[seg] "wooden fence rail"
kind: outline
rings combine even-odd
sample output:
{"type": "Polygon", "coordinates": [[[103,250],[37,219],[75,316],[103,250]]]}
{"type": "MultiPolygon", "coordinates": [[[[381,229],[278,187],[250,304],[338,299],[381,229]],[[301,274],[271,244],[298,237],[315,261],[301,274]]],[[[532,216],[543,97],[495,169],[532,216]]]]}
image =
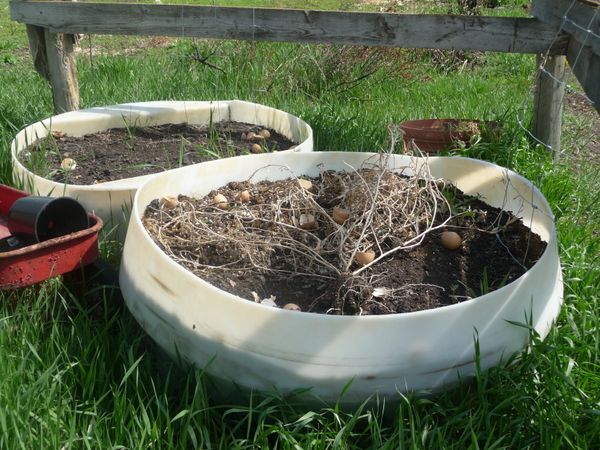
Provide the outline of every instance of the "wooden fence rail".
{"type": "Polygon", "coordinates": [[[11,18],[16,21],[45,28],[55,33],[75,33],[126,35],[152,35],[288,42],[346,44],[353,45],[453,49],[521,53],[545,53],[549,48],[552,54],[565,54],[567,38],[555,40],[557,27],[532,18],[395,14],[256,8],[178,5],[47,2],[12,2],[11,4],[11,18]]]}

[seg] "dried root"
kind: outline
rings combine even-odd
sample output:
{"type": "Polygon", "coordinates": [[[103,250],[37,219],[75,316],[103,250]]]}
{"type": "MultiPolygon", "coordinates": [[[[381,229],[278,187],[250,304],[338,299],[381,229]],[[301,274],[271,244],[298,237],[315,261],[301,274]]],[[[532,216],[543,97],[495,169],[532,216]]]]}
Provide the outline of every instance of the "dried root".
{"type": "Polygon", "coordinates": [[[443,226],[451,219],[451,210],[425,162],[398,170],[389,169],[387,154],[358,168],[349,167],[345,172],[325,170],[314,180],[293,178],[280,182],[232,183],[197,200],[179,196],[176,206],[167,208],[157,200],[149,206],[143,224],[166,253],[176,261],[203,278],[214,270],[245,271],[255,274],[299,275],[333,281],[339,286],[337,304],[329,313],[344,314],[360,314],[362,302],[377,301],[368,269],[395,252],[419,245],[428,233],[443,226]]]}

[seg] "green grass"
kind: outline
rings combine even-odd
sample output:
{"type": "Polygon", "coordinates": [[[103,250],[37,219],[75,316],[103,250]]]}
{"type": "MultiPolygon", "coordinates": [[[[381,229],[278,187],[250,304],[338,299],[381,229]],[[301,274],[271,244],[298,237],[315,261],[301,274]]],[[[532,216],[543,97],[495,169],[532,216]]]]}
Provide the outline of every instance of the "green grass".
{"type": "MultiPolygon", "coordinates": [[[[0,449],[54,448],[352,448],[461,448],[550,448],[600,448],[600,233],[600,184],[594,167],[569,165],[569,154],[585,144],[588,118],[568,118],[564,163],[553,164],[548,154],[529,140],[517,121],[529,122],[534,59],[530,56],[496,54],[480,55],[475,66],[448,73],[432,62],[429,51],[387,51],[369,53],[303,45],[174,40],[165,48],[135,51],[127,56],[113,54],[135,45],[135,38],[94,37],[91,43],[104,47],[105,55],[87,56],[87,37],[78,64],[83,108],[120,102],[166,99],[208,100],[237,98],[268,104],[300,116],[313,126],[318,150],[376,150],[388,147],[387,125],[411,118],[455,116],[499,120],[506,130],[502,140],[480,144],[460,153],[507,165],[533,181],[542,190],[556,215],[565,284],[565,301],[558,322],[544,342],[537,341],[510,366],[493,369],[454,391],[428,398],[405,398],[398,404],[342,412],[334,405],[308,411],[274,393],[242,404],[222,405],[206,396],[211,386],[200,370],[174,365],[159,351],[124,308],[111,303],[102,292],[80,301],[57,278],[23,291],[0,294],[0,449]],[[216,53],[209,61],[224,69],[224,74],[192,61],[194,44],[202,54],[216,53]],[[353,84],[372,69],[375,73],[353,84]]],[[[10,182],[9,144],[17,129],[53,113],[49,89],[33,70],[26,54],[24,28],[6,19],[7,0],[0,0],[0,181],[10,182]]],[[[102,250],[113,260],[118,260],[118,249],[104,241],[102,250]]],[[[517,0],[494,12],[505,14],[521,9],[517,0]]]]}

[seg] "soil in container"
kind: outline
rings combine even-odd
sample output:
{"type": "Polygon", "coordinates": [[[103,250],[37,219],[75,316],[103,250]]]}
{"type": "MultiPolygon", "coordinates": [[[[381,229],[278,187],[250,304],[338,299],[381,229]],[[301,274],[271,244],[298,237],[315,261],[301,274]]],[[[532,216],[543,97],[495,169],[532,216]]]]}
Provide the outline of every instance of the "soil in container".
{"type": "Polygon", "coordinates": [[[146,209],[143,222],[150,235],[166,254],[201,278],[226,291],[263,304],[314,313],[356,315],[400,313],[434,308],[469,300],[499,288],[521,276],[540,258],[547,244],[511,213],[495,208],[441,180],[430,179],[424,170],[416,177],[407,177],[379,168],[362,168],[353,172],[325,171],[316,179],[291,178],[279,181],[232,182],[198,200],[184,196],[155,199],[146,209]]]}
{"type": "Polygon", "coordinates": [[[247,154],[286,150],[292,148],[297,144],[271,129],[246,123],[228,121],[215,123],[211,125],[171,124],[143,127],[114,128],[80,137],[69,136],[57,130],[19,154],[19,159],[32,172],[57,182],[79,185],[88,185],[144,175],[218,158],[247,154]]]}

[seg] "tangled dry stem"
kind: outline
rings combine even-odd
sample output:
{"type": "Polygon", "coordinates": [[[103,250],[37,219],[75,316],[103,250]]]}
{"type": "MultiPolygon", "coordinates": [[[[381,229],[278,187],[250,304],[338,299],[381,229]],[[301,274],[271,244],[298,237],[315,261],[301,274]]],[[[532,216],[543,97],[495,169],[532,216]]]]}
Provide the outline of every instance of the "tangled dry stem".
{"type": "MultiPolygon", "coordinates": [[[[285,184],[263,181],[256,183],[231,183],[217,192],[226,194],[230,203],[224,210],[213,203],[214,191],[200,200],[180,196],[177,205],[170,210],[156,202],[149,206],[150,214],[145,214],[144,225],[169,256],[201,277],[214,270],[250,270],[262,273],[276,272],[335,280],[339,281],[338,310],[343,311],[345,302],[351,300],[360,308],[361,301],[378,301],[374,296],[368,269],[393,253],[419,245],[428,233],[443,226],[452,219],[451,210],[440,190],[439,181],[431,175],[427,162],[393,170],[388,164],[388,155],[381,155],[357,168],[349,166],[347,171],[322,171],[309,190],[305,189],[293,175],[285,184]],[[333,219],[333,207],[344,208],[350,215],[342,225],[333,219]],[[365,265],[357,263],[357,253],[369,251],[375,252],[375,260],[365,265]],[[251,201],[246,203],[233,198],[242,188],[250,191],[251,201]],[[303,229],[302,218],[314,218],[315,229],[303,229]]],[[[260,170],[251,177],[260,175],[260,170]]]]}

